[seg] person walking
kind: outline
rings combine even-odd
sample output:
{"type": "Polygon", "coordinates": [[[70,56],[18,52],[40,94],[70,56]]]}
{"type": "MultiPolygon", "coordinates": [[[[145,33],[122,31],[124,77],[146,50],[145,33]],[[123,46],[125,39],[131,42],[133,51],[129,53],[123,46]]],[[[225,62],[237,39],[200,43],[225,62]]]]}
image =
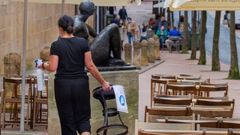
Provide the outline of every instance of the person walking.
{"type": "Polygon", "coordinates": [[[137,23],[130,18],[128,18],[127,32],[128,40],[129,45],[130,44],[134,41],[136,41],[138,34],[137,36],[138,32],[138,28],[137,23]]]}
{"type": "Polygon", "coordinates": [[[118,16],[119,15],[123,25],[126,23],[126,20],[128,16],[127,12],[124,6],[119,10],[118,16]]]}
{"type": "Polygon", "coordinates": [[[52,72],[56,71],[54,83],[55,97],[59,116],[60,120],[61,128],[62,135],[77,135],[77,131],[81,135],[90,135],[91,130],[90,121],[90,117],[91,112],[90,107],[90,101],[89,80],[85,70],[85,66],[94,78],[95,77],[102,86],[104,90],[110,90],[110,86],[108,82],[103,78],[94,64],[92,60],[91,52],[90,52],[87,40],[86,39],[73,36],[73,27],[74,21],[70,16],[64,15],[58,21],[59,34],[59,38],[51,45],[49,63],[38,61],[36,66],[46,70],[52,72]]]}

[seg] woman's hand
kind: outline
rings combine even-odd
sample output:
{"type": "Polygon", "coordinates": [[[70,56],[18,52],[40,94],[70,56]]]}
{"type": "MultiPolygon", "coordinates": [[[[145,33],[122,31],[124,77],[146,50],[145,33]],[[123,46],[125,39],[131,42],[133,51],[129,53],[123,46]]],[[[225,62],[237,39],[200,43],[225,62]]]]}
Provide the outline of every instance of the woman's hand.
{"type": "Polygon", "coordinates": [[[111,87],[108,82],[104,81],[102,85],[103,90],[106,91],[110,90],[111,88],[111,87]]]}

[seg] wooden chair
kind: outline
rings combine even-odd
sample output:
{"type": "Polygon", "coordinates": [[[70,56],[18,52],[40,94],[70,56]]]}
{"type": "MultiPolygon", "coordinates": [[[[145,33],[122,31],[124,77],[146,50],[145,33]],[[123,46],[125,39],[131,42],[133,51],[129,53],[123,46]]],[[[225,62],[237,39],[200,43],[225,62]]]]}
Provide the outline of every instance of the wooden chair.
{"type": "Polygon", "coordinates": [[[198,114],[202,117],[219,117],[228,118],[226,117],[232,118],[233,113],[234,109],[235,100],[230,101],[216,100],[215,100],[197,99],[196,103],[195,103],[193,108],[191,109],[192,113],[198,114]]]}
{"type": "Polygon", "coordinates": [[[224,96],[225,98],[228,94],[228,84],[226,83],[222,84],[218,84],[204,83],[205,84],[201,84],[199,87],[197,94],[197,96],[202,97],[208,97],[210,96],[210,92],[224,92],[224,96]]]}
{"type": "Polygon", "coordinates": [[[1,97],[0,104],[0,133],[1,135],[2,123],[2,121],[1,123],[2,119],[2,113],[3,101],[2,103],[3,95],[3,89],[0,89],[0,99],[1,97]]]}
{"type": "Polygon", "coordinates": [[[185,97],[184,99],[184,97],[176,96],[157,96],[159,97],[154,97],[154,106],[155,104],[158,105],[166,105],[170,106],[168,105],[184,106],[191,106],[192,102],[192,99],[190,98],[185,97]]]}
{"type": "MultiPolygon", "coordinates": [[[[9,78],[3,77],[3,89],[2,104],[2,108],[1,108],[3,116],[3,121],[2,119],[3,125],[2,123],[3,128],[5,128],[7,124],[8,125],[14,126],[19,125],[20,120],[19,116],[21,103],[21,95],[19,85],[20,87],[21,82],[22,82],[20,77],[13,78],[9,78]],[[13,86],[13,89],[9,88],[9,86],[13,86]]],[[[27,109],[25,116],[26,116],[25,121],[27,125],[29,124],[30,120],[30,112],[32,100],[32,87],[31,82],[29,78],[26,79],[26,85],[27,83],[29,87],[28,89],[28,93],[26,93],[25,98],[25,102],[27,109]]]]}
{"type": "Polygon", "coordinates": [[[151,93],[150,104],[152,107],[153,98],[158,95],[166,95],[166,84],[170,82],[176,82],[176,80],[172,79],[156,79],[152,78],[151,81],[151,86],[150,90],[151,88],[151,93]]]}
{"type": "Polygon", "coordinates": [[[159,117],[164,116],[164,117],[171,116],[177,117],[178,116],[191,116],[191,114],[189,114],[189,109],[188,107],[182,108],[167,108],[163,109],[159,108],[148,108],[146,105],[145,110],[144,122],[151,122],[149,121],[157,122],[155,121],[150,119],[150,116],[155,116],[159,117]]]}
{"type": "Polygon", "coordinates": [[[155,74],[151,76],[153,79],[162,79],[160,78],[165,79],[176,79],[176,76],[174,75],[158,74],[155,74]]]}
{"type": "Polygon", "coordinates": [[[45,87],[46,87],[44,91],[38,91],[36,86],[37,82],[37,78],[36,77],[32,77],[33,82],[32,82],[35,87],[34,86],[33,103],[33,111],[32,124],[34,129],[37,126],[46,126],[47,129],[48,121],[48,79],[45,79],[45,87]],[[42,107],[45,105],[45,108],[42,107]]]}
{"type": "Polygon", "coordinates": [[[219,134],[217,133],[213,134],[209,134],[205,131],[192,131],[176,130],[154,130],[156,131],[152,130],[153,131],[149,130],[139,130],[138,135],[227,135],[225,134],[219,134]]]}
{"type": "Polygon", "coordinates": [[[196,76],[185,74],[179,74],[177,77],[177,79],[184,80],[200,80],[201,78],[201,76],[196,76]]]}
{"type": "Polygon", "coordinates": [[[227,121],[223,120],[220,124],[220,128],[224,128],[233,129],[240,129],[240,122],[238,121],[239,122],[233,121],[228,121],[230,120],[227,121]]]}
{"type": "Polygon", "coordinates": [[[238,132],[234,132],[233,129],[229,129],[228,131],[228,135],[240,135],[240,134],[239,130],[238,132]]]}
{"type": "Polygon", "coordinates": [[[168,83],[166,87],[167,95],[189,95],[189,94],[194,96],[195,94],[196,96],[197,92],[195,84],[191,83],[168,83]]]}

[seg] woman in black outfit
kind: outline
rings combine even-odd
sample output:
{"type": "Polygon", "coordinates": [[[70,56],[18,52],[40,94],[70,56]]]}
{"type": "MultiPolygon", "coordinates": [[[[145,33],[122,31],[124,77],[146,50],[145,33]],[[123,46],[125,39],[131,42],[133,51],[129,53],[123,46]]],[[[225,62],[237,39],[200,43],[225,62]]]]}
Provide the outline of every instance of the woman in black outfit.
{"type": "Polygon", "coordinates": [[[73,36],[73,21],[71,17],[65,15],[59,19],[58,23],[60,36],[57,41],[53,42],[51,46],[49,62],[47,63],[43,63],[39,66],[43,69],[53,72],[57,70],[54,81],[55,95],[61,125],[62,135],[77,135],[77,130],[80,135],[90,135],[90,117],[91,112],[90,107],[90,97],[88,77],[86,72],[84,69],[86,65],[88,70],[99,82],[102,86],[105,91],[110,89],[109,83],[104,80],[97,69],[92,60],[91,53],[89,50],[88,42],[85,39],[76,37],[73,36]]]}

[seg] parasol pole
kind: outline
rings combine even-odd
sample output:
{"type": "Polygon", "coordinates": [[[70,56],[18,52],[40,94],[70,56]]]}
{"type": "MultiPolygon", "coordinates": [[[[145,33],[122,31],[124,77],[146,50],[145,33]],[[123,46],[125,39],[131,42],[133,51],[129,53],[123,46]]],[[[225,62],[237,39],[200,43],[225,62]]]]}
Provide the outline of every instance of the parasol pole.
{"type": "Polygon", "coordinates": [[[64,14],[64,10],[65,0],[62,0],[61,11],[61,16],[65,15],[64,14]]]}
{"type": "Polygon", "coordinates": [[[22,44],[23,42],[22,51],[22,77],[21,94],[22,95],[21,102],[21,110],[20,127],[20,132],[24,132],[24,126],[25,122],[24,124],[25,116],[25,89],[26,85],[25,87],[26,77],[26,53],[27,37],[27,22],[28,18],[27,20],[28,9],[27,11],[28,7],[28,0],[24,0],[24,14],[23,31],[23,40],[22,44]]]}

